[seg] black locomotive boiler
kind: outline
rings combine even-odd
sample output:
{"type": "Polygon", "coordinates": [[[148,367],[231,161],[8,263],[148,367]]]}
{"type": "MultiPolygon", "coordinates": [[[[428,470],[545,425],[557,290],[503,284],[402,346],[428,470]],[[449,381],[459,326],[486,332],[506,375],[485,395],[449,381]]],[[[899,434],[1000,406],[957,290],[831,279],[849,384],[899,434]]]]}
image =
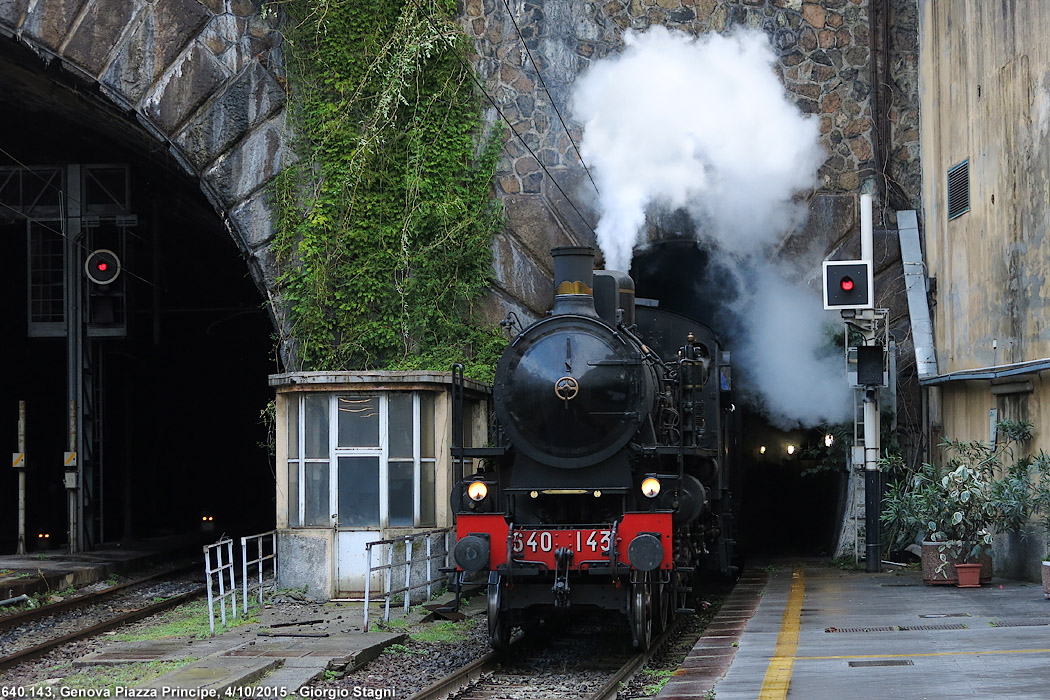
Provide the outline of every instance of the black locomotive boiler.
{"type": "Polygon", "coordinates": [[[635,646],[648,648],[654,631],[666,626],[674,612],[687,609],[690,589],[707,573],[731,573],[732,545],[729,483],[732,434],[729,355],[708,326],[635,298],[633,280],[624,272],[593,270],[594,249],[583,247],[554,248],[555,300],[549,316],[520,331],[497,364],[493,393],[496,446],[470,449],[453,437],[453,456],[486,458],[481,469],[455,486],[451,501],[456,514],[457,541],[454,552],[459,580],[487,580],[489,642],[498,649],[508,643],[512,628],[570,608],[615,611],[628,617],[635,646]]]}

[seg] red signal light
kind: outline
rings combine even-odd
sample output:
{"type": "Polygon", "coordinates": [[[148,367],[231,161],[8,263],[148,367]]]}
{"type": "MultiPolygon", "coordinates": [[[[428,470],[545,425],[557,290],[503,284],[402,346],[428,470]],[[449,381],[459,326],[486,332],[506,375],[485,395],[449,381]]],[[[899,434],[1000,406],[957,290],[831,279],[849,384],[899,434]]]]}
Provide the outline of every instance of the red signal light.
{"type": "Polygon", "coordinates": [[[92,283],[102,286],[108,285],[115,281],[121,272],[121,263],[119,258],[113,251],[105,249],[98,249],[90,253],[85,262],[85,274],[92,283]]]}
{"type": "Polygon", "coordinates": [[[854,282],[851,277],[846,276],[841,279],[840,284],[841,289],[846,292],[851,292],[854,288],[854,282]]]}

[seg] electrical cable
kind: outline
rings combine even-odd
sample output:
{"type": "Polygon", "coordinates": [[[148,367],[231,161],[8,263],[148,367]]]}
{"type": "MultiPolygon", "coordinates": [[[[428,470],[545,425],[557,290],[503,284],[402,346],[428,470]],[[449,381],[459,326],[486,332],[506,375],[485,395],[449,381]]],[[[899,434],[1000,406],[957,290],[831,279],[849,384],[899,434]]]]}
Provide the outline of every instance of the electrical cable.
{"type": "MultiPolygon", "coordinates": [[[[50,188],[57,192],[69,201],[79,207],[83,203],[74,197],[70,196],[61,188],[51,183],[54,178],[46,178],[39,172],[21,161],[2,147],[0,147],[0,154],[2,154],[14,162],[21,168],[31,173],[44,183],[45,186],[50,188]]],[[[131,227],[123,226],[124,231],[134,238],[144,242],[149,242],[146,238],[139,236],[131,227]]],[[[56,172],[63,166],[54,166],[56,172]]],[[[106,194],[112,195],[106,190],[106,194]]]]}
{"type": "MultiPolygon", "coordinates": [[[[548,176],[555,187],[591,233],[597,238],[597,235],[593,228],[561,186],[533,150],[505,116],[499,106],[485,88],[477,76],[472,66],[461,56],[457,52],[456,56],[483,94],[524,147],[535,160],[544,173],[548,176]]],[[[440,34],[440,30],[426,11],[422,8],[417,0],[411,0],[434,30],[440,34]]]]}
{"type": "MultiPolygon", "coordinates": [[[[90,254],[94,251],[75,239],[71,239],[66,233],[49,225],[45,222],[34,218],[20,211],[16,208],[0,200],[0,205],[10,210],[20,217],[32,223],[65,239],[69,240],[76,246],[85,252],[90,254]]],[[[121,266],[121,270],[125,272],[130,276],[152,287],[156,286],[151,282],[134,273],[126,267],[121,266]]]]}
{"type": "Polygon", "coordinates": [[[525,50],[529,60],[535,71],[542,87],[550,100],[552,106],[583,166],[587,175],[596,191],[600,196],[600,191],[564,119],[542,76],[538,63],[536,62],[518,25],[509,4],[509,0],[503,0],[514,27],[525,50]]]}

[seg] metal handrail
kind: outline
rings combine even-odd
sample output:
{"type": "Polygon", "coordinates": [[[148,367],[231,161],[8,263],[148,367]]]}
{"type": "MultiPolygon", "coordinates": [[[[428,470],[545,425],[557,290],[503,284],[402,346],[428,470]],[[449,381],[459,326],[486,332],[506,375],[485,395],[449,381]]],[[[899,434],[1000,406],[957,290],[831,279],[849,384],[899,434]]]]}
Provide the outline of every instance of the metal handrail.
{"type": "Polygon", "coordinates": [[[233,619],[237,619],[235,570],[233,552],[233,541],[229,538],[225,538],[213,544],[204,546],[203,550],[205,557],[205,568],[207,583],[207,591],[209,614],[209,623],[211,636],[215,636],[215,621],[214,608],[215,598],[213,594],[213,575],[218,574],[219,599],[223,627],[227,627],[226,608],[226,597],[230,598],[233,619]],[[226,590],[223,572],[229,571],[229,590],[226,590]],[[223,550],[225,546],[228,555],[226,563],[223,562],[223,550]],[[212,569],[212,555],[213,551],[216,558],[216,566],[212,569]]]}
{"type": "Polygon", "coordinates": [[[277,534],[276,529],[259,534],[241,537],[242,559],[243,609],[246,613],[248,608],[248,565],[258,565],[257,573],[258,591],[258,601],[261,607],[263,600],[263,577],[264,561],[272,561],[272,571],[275,584],[278,579],[277,540],[277,534]],[[255,541],[257,557],[251,560],[248,559],[248,541],[255,541]],[[266,537],[271,537],[271,550],[269,555],[263,555],[264,548],[263,543],[266,537]]]}
{"type": "Polygon", "coordinates": [[[404,613],[409,613],[411,602],[411,592],[425,587],[427,600],[431,597],[433,584],[443,580],[443,575],[434,576],[432,562],[435,557],[432,550],[433,538],[440,536],[444,537],[445,550],[442,558],[443,566],[447,566],[450,554],[449,537],[453,533],[452,528],[443,528],[392,539],[374,541],[366,544],[367,571],[365,580],[363,626],[368,631],[372,573],[383,571],[384,577],[384,591],[380,597],[385,599],[384,621],[390,621],[390,603],[393,596],[404,593],[404,613]],[[425,542],[425,555],[417,560],[426,563],[426,580],[412,585],[413,543],[422,537],[425,542]],[[386,564],[373,566],[373,547],[387,546],[386,564]],[[405,567],[404,586],[395,589],[391,588],[393,575],[393,570],[398,567],[405,567]],[[405,543],[405,562],[393,562],[394,544],[405,543]]]}

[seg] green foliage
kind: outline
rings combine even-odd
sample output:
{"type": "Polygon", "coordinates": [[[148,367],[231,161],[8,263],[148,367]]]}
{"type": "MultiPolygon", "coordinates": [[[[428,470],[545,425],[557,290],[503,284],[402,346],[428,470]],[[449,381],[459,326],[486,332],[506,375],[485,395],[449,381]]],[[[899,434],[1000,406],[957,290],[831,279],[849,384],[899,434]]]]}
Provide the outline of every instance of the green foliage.
{"type": "MultiPolygon", "coordinates": [[[[160,614],[155,623],[147,627],[131,632],[121,632],[109,638],[114,641],[143,641],[185,636],[201,639],[211,637],[207,601],[197,600],[173,608],[160,614]]],[[[258,604],[250,601],[247,613],[242,608],[238,598],[238,618],[233,619],[231,606],[227,604],[227,629],[257,622],[258,604]]],[[[218,600],[215,604],[215,619],[216,635],[221,634],[226,630],[222,627],[218,600]]]]}
{"type": "Polygon", "coordinates": [[[415,641],[426,642],[447,642],[451,643],[460,642],[466,639],[467,631],[475,622],[470,620],[465,620],[460,622],[444,621],[427,625],[418,631],[410,634],[410,638],[415,641]]]}
{"type": "Polygon", "coordinates": [[[491,182],[502,143],[501,130],[482,138],[483,111],[466,56],[469,44],[449,15],[456,3],[415,0],[375,4],[358,0],[291,0],[282,3],[290,90],[289,109],[298,140],[295,147],[298,160],[279,175],[274,186],[275,236],[272,248],[281,271],[277,287],[289,310],[300,369],[446,369],[463,360],[467,376],[489,380],[505,341],[496,327],[474,321],[475,307],[486,290],[491,258],[491,240],[501,223],[501,213],[492,196],[491,182]]]}
{"type": "Polygon", "coordinates": [[[649,697],[659,693],[675,671],[670,669],[645,669],[638,674],[643,685],[642,692],[649,697]]]}
{"type": "Polygon", "coordinates": [[[998,439],[994,447],[975,441],[944,440],[941,445],[949,457],[943,466],[924,464],[912,472],[905,470],[898,459],[884,460],[883,468],[889,471],[903,472],[906,476],[889,485],[881,517],[883,522],[896,527],[895,541],[900,547],[920,534],[931,542],[969,542],[971,549],[962,553],[967,561],[974,561],[992,543],[992,532],[1022,532],[1034,509],[1034,478],[1038,473],[1037,462],[1028,456],[1015,457],[1014,446],[1031,438],[1032,426],[1029,422],[1003,421],[998,424],[998,439]]]}
{"type": "Polygon", "coordinates": [[[173,661],[134,662],[111,666],[102,665],[83,668],[61,678],[58,687],[63,690],[55,690],[55,685],[39,684],[32,686],[34,697],[68,697],[76,693],[64,693],[65,690],[96,691],[103,691],[102,697],[109,697],[118,692],[154,680],[167,673],[171,672],[196,660],[195,657],[173,661]]]}
{"type": "Polygon", "coordinates": [[[1029,472],[1032,478],[1031,499],[1032,512],[1038,516],[1038,521],[1044,533],[1044,541],[1045,545],[1044,560],[1050,560],[1050,456],[1041,450],[1033,459],[1029,472]]]}
{"type": "Polygon", "coordinates": [[[823,424],[809,433],[812,440],[803,445],[799,455],[802,462],[806,467],[800,472],[800,476],[811,476],[827,472],[838,472],[848,469],[850,455],[853,442],[853,424],[842,423],[833,425],[823,424]],[[831,435],[833,439],[830,446],[826,444],[824,436],[831,435]]]}
{"type": "Polygon", "coordinates": [[[390,655],[427,655],[426,650],[416,650],[402,644],[392,644],[383,649],[383,653],[390,655]]]}

